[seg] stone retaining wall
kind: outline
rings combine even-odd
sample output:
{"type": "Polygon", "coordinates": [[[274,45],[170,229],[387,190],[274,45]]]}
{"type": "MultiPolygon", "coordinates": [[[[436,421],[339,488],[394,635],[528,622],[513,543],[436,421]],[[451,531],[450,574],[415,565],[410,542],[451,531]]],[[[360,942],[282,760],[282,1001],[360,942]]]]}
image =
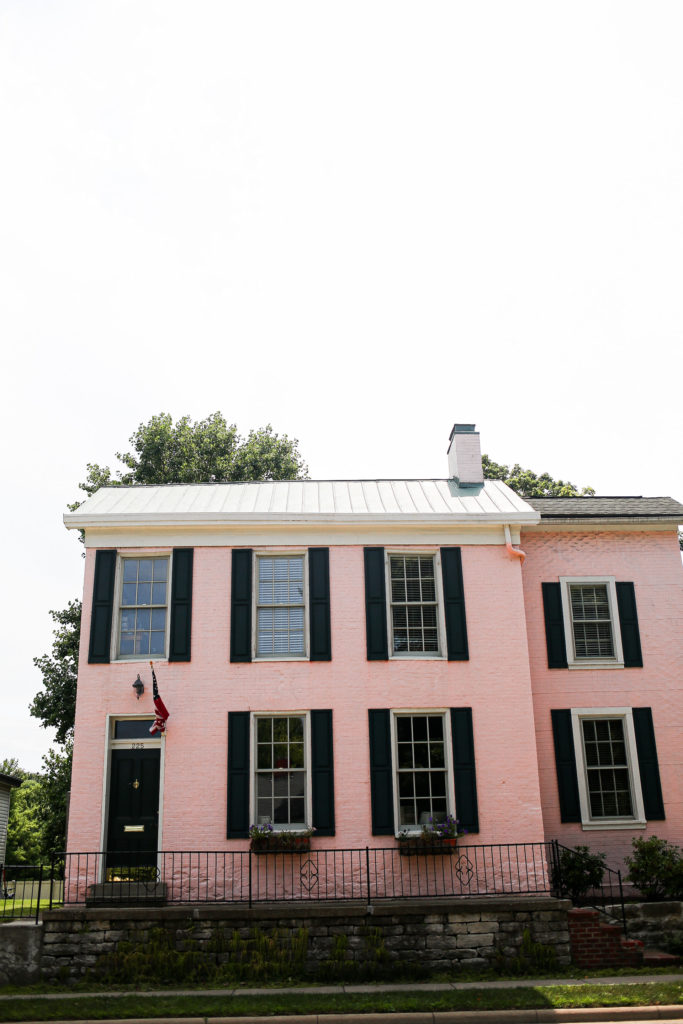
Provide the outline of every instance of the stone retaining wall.
{"type": "Polygon", "coordinates": [[[40,963],[42,947],[43,926],[32,921],[14,921],[0,924],[0,985],[13,984],[31,984],[41,980],[41,972],[40,963]]]}
{"type": "Polygon", "coordinates": [[[559,965],[571,962],[567,918],[570,902],[547,897],[514,897],[447,900],[406,900],[376,905],[370,914],[366,906],[344,904],[243,906],[96,908],[73,907],[45,912],[41,967],[43,978],[79,977],[91,969],[100,969],[120,950],[144,952],[152,934],[177,951],[189,950],[213,965],[229,964],[238,944],[246,944],[256,929],[267,935],[277,928],[277,941],[290,948],[298,941],[301,945],[301,965],[310,975],[349,960],[365,966],[374,958],[385,966],[412,965],[429,970],[469,969],[499,964],[502,958],[545,955],[552,949],[559,965]]]}
{"type": "Polygon", "coordinates": [[[644,942],[647,947],[667,950],[673,943],[683,945],[683,901],[670,901],[658,903],[642,903],[626,904],[626,917],[629,938],[638,939],[644,942]]]}

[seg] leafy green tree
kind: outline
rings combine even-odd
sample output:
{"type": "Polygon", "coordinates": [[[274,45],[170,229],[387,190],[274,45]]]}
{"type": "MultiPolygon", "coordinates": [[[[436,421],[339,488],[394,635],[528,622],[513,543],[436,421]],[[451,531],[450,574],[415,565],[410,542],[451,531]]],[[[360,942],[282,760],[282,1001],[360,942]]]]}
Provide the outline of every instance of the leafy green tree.
{"type": "Polygon", "coordinates": [[[72,735],[74,723],[79,642],[80,638],[81,604],[80,600],[74,600],[62,611],[49,611],[58,628],[53,633],[52,653],[33,659],[35,665],[42,672],[43,688],[34,698],[29,710],[34,717],[40,719],[44,728],[54,728],[56,732],[56,742],[64,745],[72,735]]]}
{"type": "MultiPolygon", "coordinates": [[[[171,415],[164,413],[153,416],[148,423],[140,424],[129,440],[133,450],[115,455],[125,468],[112,474],[110,467],[89,462],[86,480],[78,486],[89,496],[104,486],[259,480],[288,480],[305,478],[308,469],[298,450],[298,440],[274,433],[271,425],[251,431],[245,439],[234,424],[229,424],[219,411],[196,423],[187,415],[174,424],[171,415]]],[[[30,705],[30,714],[41,720],[43,727],[56,729],[56,741],[65,746],[61,752],[52,750],[43,759],[44,771],[40,791],[31,793],[44,819],[40,844],[44,857],[63,848],[66,825],[66,810],[70,780],[81,612],[81,601],[73,600],[63,610],[49,612],[56,624],[51,653],[33,660],[43,676],[43,686],[30,705]]],[[[68,507],[74,511],[83,502],[77,501],[68,507]]]]}
{"type": "Polygon", "coordinates": [[[39,864],[42,856],[42,827],[40,803],[41,778],[39,774],[24,772],[18,765],[15,758],[3,763],[0,769],[6,773],[22,779],[22,786],[12,790],[10,803],[5,860],[6,864],[39,864]]]}
{"type": "Polygon", "coordinates": [[[554,479],[547,473],[537,474],[530,470],[523,469],[518,463],[511,467],[493,462],[487,455],[482,455],[482,462],[485,479],[499,480],[505,483],[522,497],[560,497],[591,496],[596,493],[592,487],[585,487],[580,490],[572,483],[554,479]]]}
{"type": "Polygon", "coordinates": [[[182,417],[174,424],[171,415],[164,413],[154,416],[147,424],[140,424],[130,440],[134,452],[117,453],[116,458],[127,468],[113,475],[109,467],[93,463],[88,465],[88,477],[78,486],[90,496],[102,486],[142,484],[199,483],[211,481],[286,480],[306,478],[307,468],[298,450],[298,441],[287,436],[275,434],[271,425],[251,431],[246,439],[239,435],[235,424],[229,425],[221,413],[216,412],[204,420],[193,422],[189,416],[182,417]]]}

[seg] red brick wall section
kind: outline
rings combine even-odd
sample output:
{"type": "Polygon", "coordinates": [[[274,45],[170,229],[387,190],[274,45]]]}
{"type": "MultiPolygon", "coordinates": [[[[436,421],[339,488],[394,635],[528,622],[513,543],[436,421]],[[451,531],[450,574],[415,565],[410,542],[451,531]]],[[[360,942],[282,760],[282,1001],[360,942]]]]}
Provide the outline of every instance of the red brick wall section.
{"type": "Polygon", "coordinates": [[[643,943],[637,939],[629,940],[623,936],[621,927],[599,920],[599,911],[587,908],[574,908],[568,912],[568,920],[572,961],[578,967],[599,969],[605,967],[640,967],[643,956],[643,943]]]}

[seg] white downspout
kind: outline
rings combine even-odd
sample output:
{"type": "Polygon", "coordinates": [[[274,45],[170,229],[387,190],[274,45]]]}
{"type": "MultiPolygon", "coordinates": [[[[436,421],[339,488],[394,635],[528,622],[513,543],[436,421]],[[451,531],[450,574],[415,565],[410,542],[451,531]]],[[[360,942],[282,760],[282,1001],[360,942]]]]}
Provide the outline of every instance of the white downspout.
{"type": "Polygon", "coordinates": [[[506,522],[504,525],[504,531],[507,550],[510,557],[518,557],[520,561],[522,565],[527,555],[520,549],[512,546],[511,535],[509,526],[506,522]]]}

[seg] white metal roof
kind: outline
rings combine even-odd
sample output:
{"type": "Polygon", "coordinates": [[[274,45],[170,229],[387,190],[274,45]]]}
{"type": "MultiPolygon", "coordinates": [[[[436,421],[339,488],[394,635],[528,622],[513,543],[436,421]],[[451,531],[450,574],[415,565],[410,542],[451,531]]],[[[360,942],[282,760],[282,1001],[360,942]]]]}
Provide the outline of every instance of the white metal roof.
{"type": "Polygon", "coordinates": [[[346,521],[425,521],[539,523],[540,514],[501,481],[486,481],[483,485],[460,487],[452,480],[404,480],[278,481],[101,488],[75,512],[64,514],[64,523],[71,529],[105,526],[160,525],[195,524],[200,525],[254,522],[311,521],[323,518],[346,521]]]}

